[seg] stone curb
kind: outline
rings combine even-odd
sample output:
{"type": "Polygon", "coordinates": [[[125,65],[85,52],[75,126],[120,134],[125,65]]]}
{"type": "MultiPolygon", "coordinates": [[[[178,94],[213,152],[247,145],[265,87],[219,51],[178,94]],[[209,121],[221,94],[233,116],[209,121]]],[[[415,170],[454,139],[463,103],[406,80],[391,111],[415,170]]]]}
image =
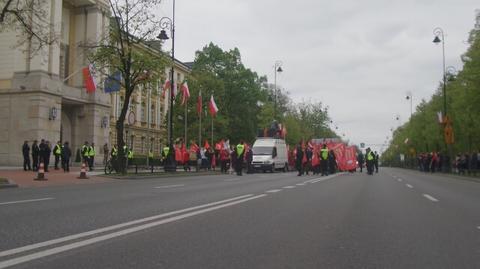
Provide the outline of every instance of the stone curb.
{"type": "Polygon", "coordinates": [[[13,188],[17,188],[18,186],[15,182],[9,179],[5,179],[9,182],[7,183],[0,183],[0,189],[13,188]]]}

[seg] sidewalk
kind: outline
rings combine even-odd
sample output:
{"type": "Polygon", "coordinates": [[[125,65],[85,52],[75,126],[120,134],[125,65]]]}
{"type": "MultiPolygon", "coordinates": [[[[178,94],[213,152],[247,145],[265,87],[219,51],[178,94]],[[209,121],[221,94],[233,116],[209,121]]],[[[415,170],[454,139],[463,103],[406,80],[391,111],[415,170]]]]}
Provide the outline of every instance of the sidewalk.
{"type": "Polygon", "coordinates": [[[63,170],[55,170],[51,168],[48,173],[45,173],[45,177],[49,180],[43,181],[32,180],[37,177],[37,172],[28,171],[24,171],[22,167],[0,167],[0,178],[4,178],[8,179],[16,184],[20,187],[33,187],[54,186],[78,184],[88,184],[114,181],[114,179],[104,177],[100,177],[97,175],[102,175],[103,171],[86,172],[89,179],[80,179],[76,178],[80,175],[80,167],[72,167],[69,173],[64,173],[63,170]]]}

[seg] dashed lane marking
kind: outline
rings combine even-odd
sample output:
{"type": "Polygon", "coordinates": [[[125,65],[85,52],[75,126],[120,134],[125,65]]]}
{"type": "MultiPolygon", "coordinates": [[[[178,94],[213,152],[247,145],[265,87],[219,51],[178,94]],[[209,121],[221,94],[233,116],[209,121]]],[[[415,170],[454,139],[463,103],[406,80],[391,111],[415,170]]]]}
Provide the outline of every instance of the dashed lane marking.
{"type": "Polygon", "coordinates": [[[0,205],[7,205],[12,204],[25,203],[34,202],[43,201],[52,200],[56,198],[48,197],[46,198],[33,199],[25,200],[20,200],[16,201],[4,202],[0,203],[0,205]]]}
{"type": "Polygon", "coordinates": [[[413,189],[413,186],[409,184],[406,184],[407,187],[413,189]]]}
{"type": "Polygon", "coordinates": [[[303,186],[307,184],[304,183],[299,183],[295,185],[299,186],[303,186]]]}
{"type": "Polygon", "coordinates": [[[186,186],[183,184],[179,184],[177,185],[169,185],[161,186],[153,187],[156,189],[160,189],[173,188],[186,186]]]}
{"type": "Polygon", "coordinates": [[[397,179],[398,182],[402,182],[404,180],[400,178],[397,179]]]}
{"type": "Polygon", "coordinates": [[[265,192],[267,193],[274,193],[282,191],[281,189],[272,189],[274,190],[269,190],[265,192]]]}
{"type": "Polygon", "coordinates": [[[91,238],[61,246],[59,246],[18,257],[8,260],[0,261],[0,269],[27,262],[78,248],[86,246],[107,240],[133,233],[155,227],[168,223],[173,222],[209,212],[236,205],[267,196],[266,194],[259,195],[227,203],[190,212],[164,219],[129,228],[91,238]]]}
{"type": "Polygon", "coordinates": [[[291,189],[296,187],[294,186],[286,186],[282,188],[286,189],[291,189]]]}
{"type": "Polygon", "coordinates": [[[430,195],[426,194],[423,194],[423,196],[433,202],[438,202],[439,200],[430,195]]]}

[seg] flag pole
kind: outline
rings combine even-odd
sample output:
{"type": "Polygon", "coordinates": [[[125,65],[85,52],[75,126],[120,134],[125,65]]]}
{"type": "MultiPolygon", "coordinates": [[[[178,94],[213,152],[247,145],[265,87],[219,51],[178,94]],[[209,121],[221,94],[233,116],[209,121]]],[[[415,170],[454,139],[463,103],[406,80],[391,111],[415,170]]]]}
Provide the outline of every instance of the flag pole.
{"type": "Polygon", "coordinates": [[[213,135],[213,121],[214,117],[212,114],[211,119],[211,140],[212,146],[214,144],[213,135]]]}
{"type": "Polygon", "coordinates": [[[184,142],[186,146],[187,144],[187,128],[188,118],[187,120],[188,115],[187,110],[188,104],[188,100],[186,100],[185,103],[185,109],[184,113],[185,121],[185,125],[184,142]]]}
{"type": "MultiPolygon", "coordinates": [[[[201,138],[201,133],[202,117],[203,109],[204,108],[200,107],[199,120],[199,138],[198,142],[200,146],[202,142],[201,143],[202,136],[201,138]]],[[[199,95],[200,99],[202,98],[201,94],[201,90],[200,88],[199,95]]],[[[203,104],[200,105],[203,106],[203,104]]]]}

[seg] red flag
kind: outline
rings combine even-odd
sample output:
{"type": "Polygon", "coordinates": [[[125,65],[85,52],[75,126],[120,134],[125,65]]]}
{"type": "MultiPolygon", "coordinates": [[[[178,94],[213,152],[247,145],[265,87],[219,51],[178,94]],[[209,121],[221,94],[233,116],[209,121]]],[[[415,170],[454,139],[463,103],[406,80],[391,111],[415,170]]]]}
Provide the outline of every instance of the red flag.
{"type": "Polygon", "coordinates": [[[213,96],[212,94],[209,102],[209,110],[212,117],[215,117],[218,111],[218,108],[214,100],[213,96]]]}
{"type": "Polygon", "coordinates": [[[170,81],[168,80],[166,80],[163,86],[163,90],[162,97],[165,98],[166,94],[166,93],[171,87],[170,81]]]}
{"type": "Polygon", "coordinates": [[[181,87],[182,97],[181,105],[184,105],[189,98],[190,98],[190,94],[187,82],[185,81],[182,85],[181,87]]]}
{"type": "Polygon", "coordinates": [[[204,148],[206,149],[210,148],[210,146],[208,142],[208,140],[205,140],[204,148]]]}
{"type": "MultiPolygon", "coordinates": [[[[171,84],[170,80],[166,80],[163,86],[163,91],[162,95],[165,99],[166,93],[166,92],[171,90],[171,84]]],[[[177,94],[177,85],[175,82],[173,88],[174,88],[173,92],[171,96],[175,98],[177,94]]]]}
{"type": "Polygon", "coordinates": [[[197,100],[197,112],[200,117],[202,110],[202,99],[201,92],[200,92],[198,97],[197,100]]]}
{"type": "Polygon", "coordinates": [[[190,152],[198,152],[196,151],[200,148],[199,147],[196,143],[192,143],[190,147],[190,152]]]}
{"type": "Polygon", "coordinates": [[[86,91],[87,93],[91,93],[95,92],[97,85],[95,77],[95,72],[93,64],[90,64],[86,67],[85,67],[82,69],[83,75],[86,91]]]}

